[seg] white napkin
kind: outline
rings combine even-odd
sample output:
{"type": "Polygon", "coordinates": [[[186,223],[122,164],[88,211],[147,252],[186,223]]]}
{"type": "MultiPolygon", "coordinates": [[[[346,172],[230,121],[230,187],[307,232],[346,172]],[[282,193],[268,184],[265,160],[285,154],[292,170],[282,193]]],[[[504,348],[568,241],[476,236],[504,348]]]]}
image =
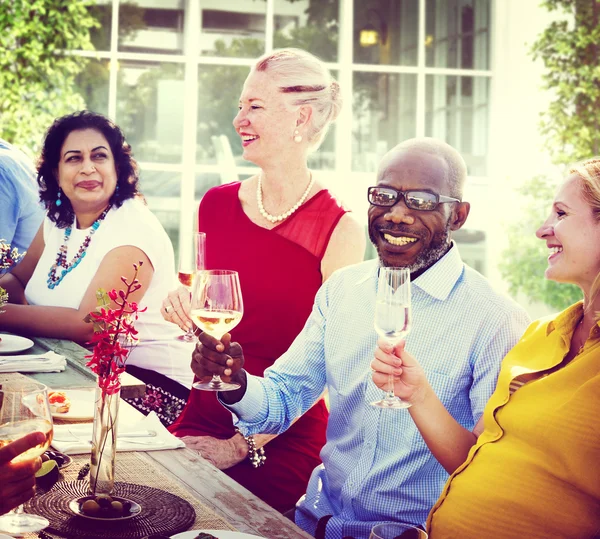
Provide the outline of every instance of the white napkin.
{"type": "Polygon", "coordinates": [[[19,373],[29,372],[33,373],[52,372],[61,372],[65,370],[66,366],[66,361],[65,357],[52,351],[49,351],[43,354],[17,355],[0,355],[0,372],[4,373],[21,372],[19,373]]]}
{"type": "MultiPolygon", "coordinates": [[[[179,448],[185,446],[184,442],[172,434],[163,426],[155,412],[150,413],[135,425],[125,424],[119,424],[117,434],[117,451],[148,451],[179,448]],[[157,433],[153,436],[143,434],[157,433]],[[132,433],[136,436],[127,436],[132,433]]],[[[78,454],[87,453],[91,451],[92,423],[60,425],[54,425],[54,437],[51,445],[59,451],[69,454],[78,454]]]]}

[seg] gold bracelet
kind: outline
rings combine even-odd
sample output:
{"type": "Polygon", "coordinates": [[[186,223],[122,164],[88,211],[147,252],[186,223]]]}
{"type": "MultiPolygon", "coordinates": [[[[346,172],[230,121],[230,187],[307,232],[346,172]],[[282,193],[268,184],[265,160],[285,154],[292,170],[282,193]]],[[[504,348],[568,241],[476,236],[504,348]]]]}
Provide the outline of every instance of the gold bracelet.
{"type": "Polygon", "coordinates": [[[236,427],[236,432],[242,435],[248,447],[248,458],[254,468],[258,468],[264,464],[266,460],[265,452],[263,447],[257,448],[256,443],[252,435],[246,436],[236,427]]]}

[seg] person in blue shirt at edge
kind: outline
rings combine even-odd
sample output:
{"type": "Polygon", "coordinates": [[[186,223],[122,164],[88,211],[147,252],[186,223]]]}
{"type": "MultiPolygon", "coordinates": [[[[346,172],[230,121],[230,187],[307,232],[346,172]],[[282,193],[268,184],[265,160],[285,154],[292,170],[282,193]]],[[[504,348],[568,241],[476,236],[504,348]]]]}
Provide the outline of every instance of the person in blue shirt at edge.
{"type": "Polygon", "coordinates": [[[435,391],[455,419],[470,431],[479,419],[494,388],[502,358],[516,344],[529,323],[529,317],[515,302],[494,291],[486,279],[463,263],[450,235],[465,224],[471,205],[461,199],[467,172],[463,158],[451,146],[431,138],[405,140],[385,155],[379,167],[376,186],[369,188],[369,233],[379,258],[337,270],[319,290],[309,320],[288,351],[266,370],[263,378],[248,375],[243,369],[243,350],[226,334],[220,342],[203,333],[192,358],[192,369],[199,378],[219,372],[242,384],[239,390],[218,393],[220,401],[238,417],[237,425],[245,434],[281,433],[314,403],[325,388],[329,391],[330,411],[326,444],[321,452],[322,464],[314,470],[305,495],[298,501],[293,519],[302,528],[319,539],[368,539],[371,528],[381,521],[399,521],[417,525],[424,523],[448,476],[426,446],[408,411],[379,409],[368,404],[381,398],[381,390],[374,385],[369,368],[378,338],[373,325],[378,266],[410,267],[412,280],[412,331],[406,338],[406,348],[421,361],[435,391]]]}
{"type": "Polygon", "coordinates": [[[39,202],[38,189],[36,181],[36,173],[32,163],[25,154],[0,138],[0,238],[17,249],[19,253],[24,253],[28,248],[44,218],[44,212],[39,202]]]}

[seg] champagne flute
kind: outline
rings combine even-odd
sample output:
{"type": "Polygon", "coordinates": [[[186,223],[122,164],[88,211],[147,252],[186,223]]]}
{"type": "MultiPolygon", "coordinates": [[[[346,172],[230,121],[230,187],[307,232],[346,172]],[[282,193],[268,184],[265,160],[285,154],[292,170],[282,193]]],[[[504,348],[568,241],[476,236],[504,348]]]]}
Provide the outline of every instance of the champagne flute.
{"type": "MultiPolygon", "coordinates": [[[[380,267],[379,272],[374,324],[376,332],[394,346],[409,333],[411,324],[411,303],[410,272],[408,268],[388,267],[380,267]]],[[[400,409],[407,408],[411,405],[394,395],[394,383],[393,374],[390,373],[387,394],[383,399],[370,403],[374,406],[383,408],[400,409]]]]}
{"type": "MultiPolygon", "coordinates": [[[[217,339],[221,339],[223,335],[237,326],[243,316],[243,304],[238,272],[226,270],[206,270],[197,273],[193,287],[191,317],[197,327],[217,339]]],[[[237,383],[223,382],[219,375],[214,375],[209,382],[197,382],[192,385],[197,389],[212,391],[225,391],[237,389],[241,386],[237,383]]]]}
{"type": "Polygon", "coordinates": [[[425,531],[413,526],[412,525],[398,522],[392,523],[383,523],[375,525],[372,529],[369,539],[427,539],[428,535],[425,531]]]}
{"type": "MultiPolygon", "coordinates": [[[[10,443],[28,434],[35,432],[41,432],[45,434],[45,439],[43,443],[32,448],[15,457],[11,462],[18,462],[30,460],[40,456],[48,449],[52,440],[53,432],[52,418],[48,402],[47,386],[33,381],[19,382],[14,382],[2,382],[0,389],[0,447],[4,447],[10,443]]],[[[13,534],[21,534],[37,532],[49,526],[49,521],[41,516],[24,513],[22,504],[12,513],[0,516],[0,530],[13,534]]]]}
{"type": "MultiPolygon", "coordinates": [[[[195,232],[194,237],[193,255],[187,250],[183,250],[180,254],[178,272],[178,281],[191,292],[195,276],[197,271],[204,270],[206,266],[205,257],[206,259],[206,234],[202,232],[195,232]]],[[[186,333],[177,337],[177,339],[187,342],[191,342],[195,341],[195,334],[193,325],[186,333]]]]}

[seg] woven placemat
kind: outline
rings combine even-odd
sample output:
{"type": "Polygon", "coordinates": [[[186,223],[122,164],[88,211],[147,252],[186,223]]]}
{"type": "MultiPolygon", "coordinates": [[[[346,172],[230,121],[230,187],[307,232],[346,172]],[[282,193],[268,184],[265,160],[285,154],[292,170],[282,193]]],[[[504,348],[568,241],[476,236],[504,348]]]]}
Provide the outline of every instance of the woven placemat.
{"type": "Polygon", "coordinates": [[[172,535],[188,529],[195,520],[195,512],[190,503],[181,498],[163,490],[142,485],[116,482],[115,487],[115,495],[129,499],[141,505],[142,509],[141,513],[132,519],[115,522],[91,520],[73,515],[68,506],[71,501],[88,494],[88,481],[58,482],[48,493],[34,497],[28,506],[28,510],[44,517],[51,521],[47,531],[65,537],[73,537],[91,539],[141,539],[152,534],[172,535]]]}
{"type": "MultiPolygon", "coordinates": [[[[118,452],[116,460],[116,470],[115,474],[118,481],[126,483],[141,484],[171,493],[187,501],[194,508],[196,515],[195,521],[187,528],[194,529],[215,529],[236,530],[231,525],[205,505],[191,496],[179,483],[176,479],[166,474],[153,464],[149,465],[148,460],[143,458],[144,453],[140,454],[134,452],[118,452]]],[[[89,463],[89,455],[73,455],[73,464],[66,469],[60,470],[66,482],[75,482],[79,471],[85,464],[89,463]]],[[[34,508],[29,506],[35,501],[30,501],[24,509],[28,512],[35,512],[34,508]]],[[[38,538],[37,534],[29,534],[24,537],[38,538]]],[[[47,531],[52,536],[58,536],[57,534],[47,531]]],[[[87,489],[87,480],[83,482],[87,489]]],[[[122,521],[123,524],[131,521],[122,521]]],[[[78,537],[76,534],[69,537],[78,537]]],[[[61,483],[56,483],[55,488],[61,483]]],[[[143,500],[140,505],[145,505],[143,500]]]]}

